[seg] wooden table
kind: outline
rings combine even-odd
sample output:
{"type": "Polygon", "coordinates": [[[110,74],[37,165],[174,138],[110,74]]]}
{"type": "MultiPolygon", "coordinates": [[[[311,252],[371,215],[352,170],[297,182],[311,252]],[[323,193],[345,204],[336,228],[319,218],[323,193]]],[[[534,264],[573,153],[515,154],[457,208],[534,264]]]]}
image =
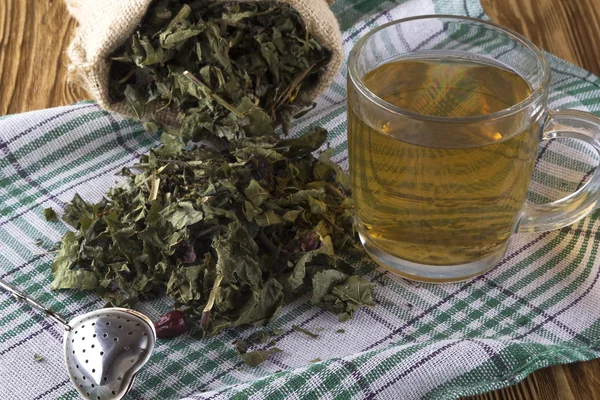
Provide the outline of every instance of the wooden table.
{"type": "MultiPolygon", "coordinates": [[[[0,115],[63,105],[86,98],[85,93],[77,88],[67,86],[67,61],[65,51],[76,23],[68,15],[61,0],[0,0],[0,115]]],[[[600,0],[482,0],[485,11],[494,21],[522,33],[542,48],[551,52],[600,76],[600,0]]],[[[470,398],[475,399],[566,399],[600,399],[600,360],[556,366],[537,371],[518,384],[501,390],[470,398]]]]}

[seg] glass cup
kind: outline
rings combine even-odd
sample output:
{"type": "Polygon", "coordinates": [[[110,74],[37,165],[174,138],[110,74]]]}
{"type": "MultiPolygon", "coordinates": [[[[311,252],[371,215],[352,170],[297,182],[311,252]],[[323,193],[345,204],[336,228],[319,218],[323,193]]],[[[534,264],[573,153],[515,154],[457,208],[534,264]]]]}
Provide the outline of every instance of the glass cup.
{"type": "Polygon", "coordinates": [[[511,235],[516,232],[549,231],[572,224],[591,213],[600,198],[600,175],[597,171],[578,191],[558,201],[542,205],[528,203],[526,199],[539,143],[552,138],[571,138],[584,141],[600,152],[600,118],[588,113],[571,110],[551,110],[547,108],[550,68],[542,53],[529,41],[520,35],[495,24],[470,18],[446,15],[410,17],[383,25],[363,36],[352,49],[348,62],[348,149],[352,189],[360,238],[368,254],[383,267],[410,279],[433,282],[447,282],[467,279],[487,271],[503,258],[511,235]]]}

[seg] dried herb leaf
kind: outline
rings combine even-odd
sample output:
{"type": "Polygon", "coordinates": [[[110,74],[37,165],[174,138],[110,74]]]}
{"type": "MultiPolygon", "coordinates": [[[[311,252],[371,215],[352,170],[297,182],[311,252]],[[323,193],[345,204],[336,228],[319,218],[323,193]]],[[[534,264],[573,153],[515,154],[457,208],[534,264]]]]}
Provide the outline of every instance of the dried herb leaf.
{"type": "Polygon", "coordinates": [[[295,325],[292,325],[292,328],[297,331],[302,333],[314,339],[316,339],[320,336],[305,329],[295,325]]]}
{"type": "Polygon", "coordinates": [[[55,212],[52,208],[46,208],[42,210],[42,212],[45,217],[46,221],[53,222],[51,221],[56,221],[58,220],[57,216],[55,212]]]}
{"type": "Polygon", "coordinates": [[[286,156],[291,157],[299,157],[313,152],[320,148],[327,139],[327,130],[321,127],[316,127],[300,137],[280,140],[279,144],[288,148],[285,153],[286,156]]]}
{"type": "Polygon", "coordinates": [[[138,89],[131,85],[127,85],[123,92],[126,100],[126,103],[129,107],[134,113],[139,120],[143,117],[145,109],[145,105],[144,101],[141,97],[138,89]]]}
{"type": "Polygon", "coordinates": [[[97,289],[99,284],[97,275],[93,272],[85,269],[79,268],[79,261],[90,256],[90,251],[86,248],[80,248],[80,241],[73,232],[67,232],[62,239],[61,247],[60,247],[52,265],[52,271],[54,278],[51,284],[51,289],[73,289],[90,290],[97,289]]]}
{"type": "Polygon", "coordinates": [[[257,350],[241,354],[241,357],[245,364],[251,367],[255,367],[266,361],[270,355],[275,353],[284,352],[280,349],[275,347],[267,350],[257,350]]]}
{"type": "Polygon", "coordinates": [[[78,228],[84,215],[89,217],[89,215],[93,212],[93,208],[88,204],[76,193],[71,201],[66,207],[62,219],[64,221],[75,228],[78,228]]]}
{"type": "Polygon", "coordinates": [[[375,306],[372,296],[372,291],[375,285],[356,275],[350,276],[336,270],[326,270],[313,275],[313,289],[312,304],[323,308],[337,314],[340,322],[346,321],[352,317],[354,312],[359,308],[363,306],[375,306]]]}

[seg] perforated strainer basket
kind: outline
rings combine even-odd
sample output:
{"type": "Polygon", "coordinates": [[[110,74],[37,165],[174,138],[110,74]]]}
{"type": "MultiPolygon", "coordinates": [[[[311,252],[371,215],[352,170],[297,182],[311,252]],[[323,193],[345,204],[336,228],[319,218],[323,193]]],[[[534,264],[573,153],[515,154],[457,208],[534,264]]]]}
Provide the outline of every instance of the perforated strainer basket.
{"type": "Polygon", "coordinates": [[[120,308],[106,308],[87,313],[67,322],[64,318],[0,279],[0,286],[10,292],[18,299],[45,313],[48,317],[66,327],[63,341],[65,361],[70,379],[79,393],[84,399],[103,400],[121,399],[130,389],[133,384],[136,374],[147,361],[152,353],[156,339],[156,331],[150,319],[141,313],[132,310],[120,308]]]}

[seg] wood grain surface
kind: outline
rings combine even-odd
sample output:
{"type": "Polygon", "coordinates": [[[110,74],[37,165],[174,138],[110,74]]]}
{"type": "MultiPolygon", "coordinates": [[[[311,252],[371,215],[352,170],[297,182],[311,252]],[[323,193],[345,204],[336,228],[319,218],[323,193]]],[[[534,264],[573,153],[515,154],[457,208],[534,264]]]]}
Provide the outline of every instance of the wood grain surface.
{"type": "MultiPolygon", "coordinates": [[[[67,85],[67,60],[65,52],[76,24],[68,15],[61,0],[0,0],[0,115],[15,113],[69,104],[86,97],[85,92],[67,85]]],[[[521,33],[545,50],[553,53],[600,76],[600,0],[481,0],[485,10],[492,20],[521,33]]],[[[600,360],[556,366],[537,371],[518,384],[500,390],[468,398],[472,400],[512,399],[519,400],[600,399],[600,360]]]]}
{"type": "Polygon", "coordinates": [[[69,16],[62,0],[0,0],[0,115],[15,113],[69,104],[86,97],[84,91],[67,86],[67,63],[66,50],[76,24],[74,20],[69,16]]]}

